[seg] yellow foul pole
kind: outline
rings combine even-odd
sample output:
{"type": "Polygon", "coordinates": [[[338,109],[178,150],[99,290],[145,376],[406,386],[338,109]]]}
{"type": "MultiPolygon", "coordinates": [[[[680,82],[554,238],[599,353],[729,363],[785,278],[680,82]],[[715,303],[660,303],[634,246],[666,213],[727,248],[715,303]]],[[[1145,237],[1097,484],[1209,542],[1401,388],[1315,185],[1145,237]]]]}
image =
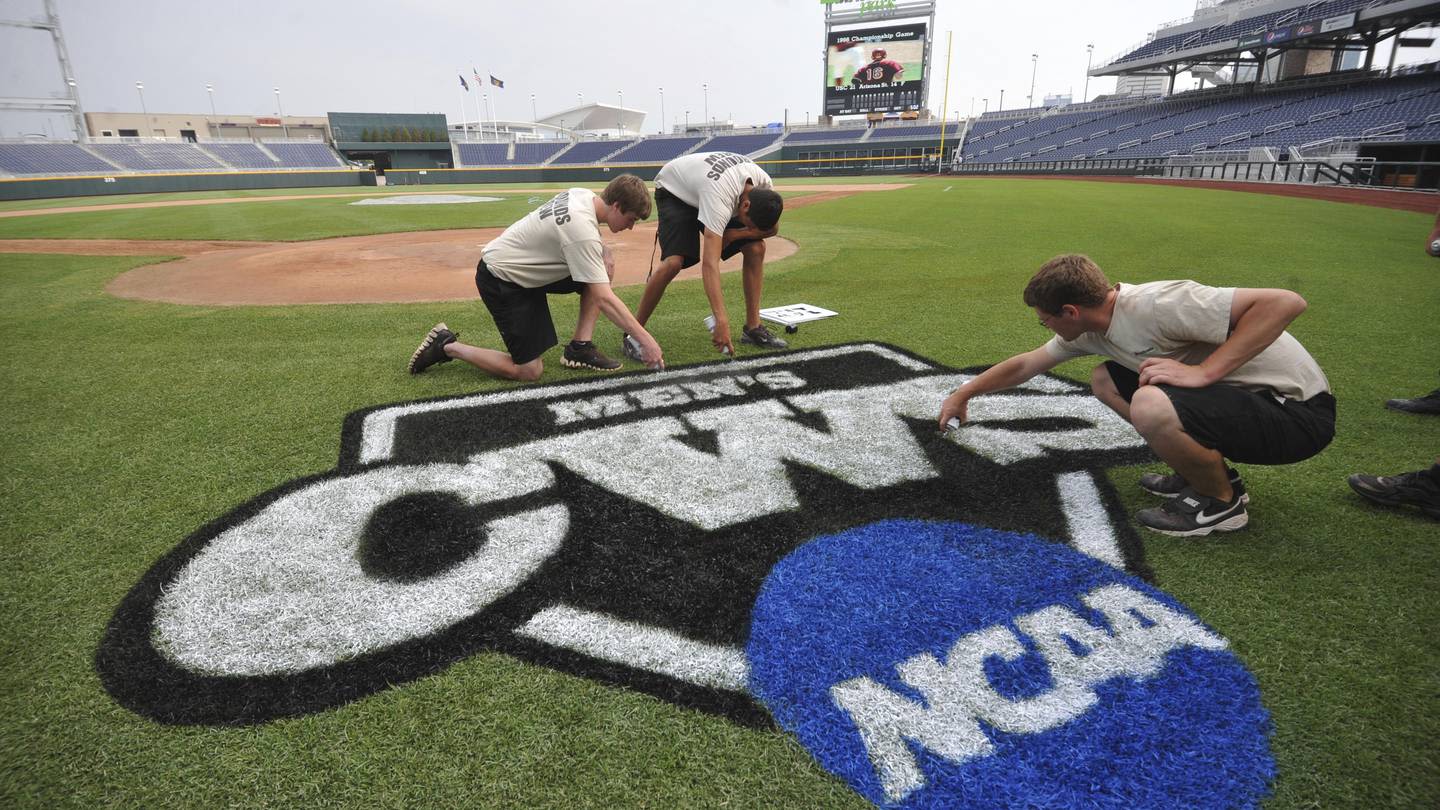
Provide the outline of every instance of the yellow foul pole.
{"type": "Polygon", "coordinates": [[[946,114],[948,107],[948,94],[950,81],[951,63],[951,51],[953,44],[953,30],[947,33],[947,58],[946,81],[941,113],[942,127],[939,155],[937,157],[937,175],[943,171],[944,153],[946,130],[948,126],[946,114]]]}

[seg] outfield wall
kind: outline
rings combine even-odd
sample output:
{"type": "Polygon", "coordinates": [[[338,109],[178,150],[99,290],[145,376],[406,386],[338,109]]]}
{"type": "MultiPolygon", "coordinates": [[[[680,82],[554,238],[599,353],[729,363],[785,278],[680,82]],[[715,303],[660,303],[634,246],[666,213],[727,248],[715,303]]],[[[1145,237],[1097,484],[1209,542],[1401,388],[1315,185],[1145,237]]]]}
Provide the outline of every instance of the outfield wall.
{"type": "Polygon", "coordinates": [[[161,173],[153,174],[41,178],[0,178],[0,200],[17,200],[150,193],[226,190],[367,186],[376,186],[375,174],[368,170],[336,169],[286,172],[161,173]]]}

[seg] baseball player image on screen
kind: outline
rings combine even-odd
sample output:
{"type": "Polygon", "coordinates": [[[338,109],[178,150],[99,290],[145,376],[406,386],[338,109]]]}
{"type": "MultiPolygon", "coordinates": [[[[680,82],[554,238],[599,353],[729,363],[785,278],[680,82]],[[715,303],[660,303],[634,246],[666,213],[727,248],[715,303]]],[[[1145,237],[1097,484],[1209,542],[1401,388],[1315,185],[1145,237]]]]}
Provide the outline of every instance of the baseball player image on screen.
{"type": "MultiPolygon", "coordinates": [[[[772,334],[760,321],[759,310],[762,289],[766,238],[776,235],[784,203],[768,174],[746,156],[727,152],[701,152],[678,157],[664,165],[655,178],[655,206],[658,212],[658,239],[662,262],[652,271],[635,316],[640,325],[646,324],[669,284],[681,270],[699,262],[703,286],[713,314],[712,341],[718,351],[734,356],[734,348],[719,276],[719,262],[738,253],[743,256],[742,274],[746,314],[741,342],[767,348],[786,348],[788,343],[772,334]]],[[[621,342],[624,355],[635,358],[642,347],[628,333],[621,342]]]]}
{"type": "Polygon", "coordinates": [[[893,60],[887,58],[887,51],[882,48],[875,48],[871,53],[871,61],[854,74],[851,83],[855,86],[890,83],[901,81],[901,76],[904,70],[904,66],[893,60]]]}

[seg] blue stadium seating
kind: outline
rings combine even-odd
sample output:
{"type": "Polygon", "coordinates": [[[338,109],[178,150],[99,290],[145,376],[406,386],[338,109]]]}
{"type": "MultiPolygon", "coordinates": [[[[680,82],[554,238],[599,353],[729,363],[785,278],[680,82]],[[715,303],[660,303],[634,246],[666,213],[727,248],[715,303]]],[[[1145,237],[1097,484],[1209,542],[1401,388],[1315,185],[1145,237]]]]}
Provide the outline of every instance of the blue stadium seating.
{"type": "Polygon", "coordinates": [[[506,165],[512,162],[507,157],[509,150],[509,143],[476,143],[462,142],[457,144],[460,165],[467,166],[506,165]]]}
{"type": "Polygon", "coordinates": [[[700,146],[699,151],[710,152],[723,151],[746,155],[760,151],[774,144],[780,138],[780,133],[762,133],[758,134],[716,136],[700,146]]]}
{"type": "Polygon", "coordinates": [[[275,169],[280,167],[278,161],[266,154],[254,142],[244,141],[233,142],[207,142],[200,145],[202,149],[227,164],[237,169],[248,170],[275,169]]]}
{"type": "Polygon", "coordinates": [[[1166,36],[1154,40],[1111,62],[1116,64],[1159,56],[1169,53],[1226,44],[1245,36],[1255,35],[1296,23],[1307,22],[1372,7],[1380,7],[1400,0],[1320,0],[1306,4],[1298,3],[1290,8],[1241,18],[1232,23],[1220,23],[1210,27],[1166,36]]]}
{"type": "Polygon", "coordinates": [[[567,146],[569,142],[516,143],[513,163],[519,165],[536,165],[541,164],[567,146]]]}
{"type": "Polygon", "coordinates": [[[335,168],[345,166],[328,146],[318,143],[273,143],[265,142],[264,146],[279,159],[281,168],[335,168]]]}
{"type": "Polygon", "coordinates": [[[93,155],[76,144],[36,142],[0,144],[0,170],[15,175],[101,174],[113,174],[118,171],[116,167],[93,155]]]}
{"type": "MultiPolygon", "coordinates": [[[[883,139],[919,139],[940,138],[942,130],[947,126],[938,124],[921,126],[898,126],[877,128],[870,137],[871,142],[883,139]]],[[[958,137],[963,126],[959,124],[949,124],[945,137],[950,138],[958,137]]]]}
{"type": "Polygon", "coordinates": [[[1284,148],[1334,138],[1357,139],[1385,132],[1403,140],[1423,140],[1434,135],[1425,120],[1440,113],[1440,74],[1424,74],[1342,87],[1278,89],[1238,96],[1188,98],[1183,95],[1094,118],[1086,118],[1072,126],[1044,134],[1038,129],[1047,119],[1025,123],[1006,132],[978,133],[978,125],[964,147],[965,161],[979,163],[1068,160],[1102,157],[1132,158],[1267,146],[1284,148]],[[1019,133],[1034,132],[1033,138],[1019,133]]]}
{"type": "Polygon", "coordinates": [[[646,162],[651,163],[664,162],[679,156],[698,144],[705,139],[702,137],[669,137],[665,138],[648,138],[640,141],[610,158],[607,162],[615,163],[626,162],[646,162]]]}
{"type": "Polygon", "coordinates": [[[791,144],[807,142],[831,141],[851,141],[860,140],[869,130],[862,127],[852,127],[850,128],[802,131],[789,133],[785,139],[785,144],[791,144]]]}
{"type": "Polygon", "coordinates": [[[551,165],[560,164],[574,164],[595,163],[611,153],[626,147],[634,142],[633,139],[621,140],[591,141],[577,143],[563,152],[552,161],[551,165]]]}
{"type": "Polygon", "coordinates": [[[132,171],[222,171],[226,168],[191,143],[101,143],[91,145],[91,149],[107,160],[132,171]]]}

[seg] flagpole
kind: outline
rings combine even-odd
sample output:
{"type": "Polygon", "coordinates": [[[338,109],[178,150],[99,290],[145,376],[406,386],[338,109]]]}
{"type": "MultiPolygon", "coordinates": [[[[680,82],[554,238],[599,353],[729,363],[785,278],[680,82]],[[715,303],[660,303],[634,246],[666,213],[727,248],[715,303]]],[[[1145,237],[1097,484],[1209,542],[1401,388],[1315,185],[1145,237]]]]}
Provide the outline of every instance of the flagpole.
{"type": "Polygon", "coordinates": [[[461,115],[462,129],[466,139],[468,142],[468,126],[466,120],[466,113],[464,101],[464,95],[467,91],[462,82],[462,92],[460,97],[461,103],[461,115]]]}
{"type": "Polygon", "coordinates": [[[944,149],[948,125],[946,114],[948,107],[948,93],[950,84],[951,62],[951,51],[953,43],[953,30],[947,33],[946,76],[945,88],[942,101],[941,120],[941,133],[939,152],[937,159],[937,174],[943,173],[944,165],[944,149]]]}

